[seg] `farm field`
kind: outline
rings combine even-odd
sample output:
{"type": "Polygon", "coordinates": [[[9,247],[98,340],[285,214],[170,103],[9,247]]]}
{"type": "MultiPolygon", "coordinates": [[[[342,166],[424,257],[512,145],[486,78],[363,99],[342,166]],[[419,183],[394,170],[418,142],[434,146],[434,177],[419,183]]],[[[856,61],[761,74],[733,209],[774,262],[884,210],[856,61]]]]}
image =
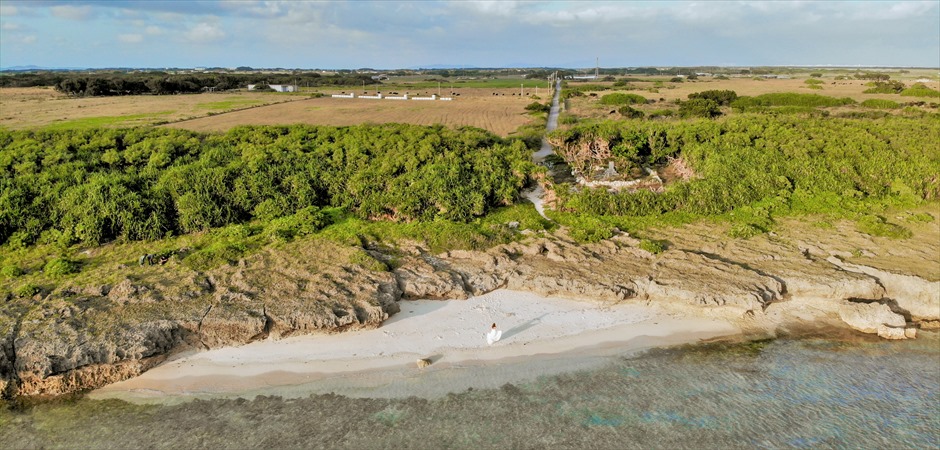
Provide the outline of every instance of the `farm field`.
{"type": "MultiPolygon", "coordinates": [[[[316,98],[249,109],[174,123],[165,126],[198,131],[223,131],[239,125],[250,125],[305,124],[343,126],[364,123],[406,123],[420,125],[441,124],[450,127],[471,126],[486,129],[503,137],[534,120],[523,108],[535,100],[526,96],[520,96],[517,89],[460,89],[460,96],[451,101],[428,101],[373,99],[349,99],[326,97],[316,98]]],[[[417,90],[413,88],[407,92],[424,96],[437,92],[429,90],[417,90]]]]}
{"type": "MultiPolygon", "coordinates": [[[[686,81],[679,83],[664,81],[663,77],[630,77],[644,81],[631,81],[627,84],[633,88],[613,87],[613,82],[569,82],[569,87],[575,88],[581,85],[595,85],[608,86],[610,90],[596,92],[598,97],[584,96],[570,99],[565,112],[580,117],[600,117],[608,115],[612,108],[608,105],[600,105],[597,100],[600,96],[613,92],[626,92],[640,95],[656,103],[634,106],[639,109],[648,110],[673,107],[676,100],[687,100],[689,94],[708,90],[733,90],[740,96],[755,96],[771,93],[792,93],[815,94],[839,98],[847,97],[859,102],[870,99],[890,100],[901,103],[916,101],[937,102],[936,98],[907,97],[896,94],[867,94],[863,92],[869,88],[867,80],[835,80],[833,74],[825,74],[822,79],[821,89],[812,89],[805,81],[810,77],[806,75],[795,75],[789,79],[742,78],[716,79],[709,77],[704,77],[694,81],[686,81]]],[[[924,71],[920,74],[897,79],[909,86],[913,84],[915,79],[925,77],[934,81],[922,83],[934,90],[940,88],[935,72],[931,75],[929,71],[924,71]]]]}
{"type": "Polygon", "coordinates": [[[93,97],[71,98],[50,88],[0,88],[0,126],[12,129],[43,128],[68,129],[102,127],[126,127],[151,125],[249,107],[299,99],[289,94],[242,92],[152,96],[93,97]]]}
{"type": "MultiPolygon", "coordinates": [[[[430,83],[371,86],[365,91],[350,88],[312,89],[293,94],[280,93],[234,92],[179,95],[71,98],[50,88],[0,88],[0,127],[11,129],[81,129],[99,127],[124,127],[161,125],[199,131],[224,131],[232,127],[242,125],[310,124],[343,126],[364,123],[385,123],[394,122],[424,125],[442,124],[450,127],[475,126],[505,136],[534,119],[523,108],[534,100],[534,82],[527,82],[525,91],[500,87],[504,83],[485,88],[443,87],[442,96],[453,96],[453,102],[353,99],[335,99],[328,96],[333,93],[350,92],[374,94],[377,90],[388,94],[394,89],[414,95],[427,96],[437,93],[437,86],[430,88],[430,83]],[[323,98],[308,98],[313,93],[325,94],[323,98]]],[[[543,102],[549,96],[543,88],[540,92],[543,102]]]]}

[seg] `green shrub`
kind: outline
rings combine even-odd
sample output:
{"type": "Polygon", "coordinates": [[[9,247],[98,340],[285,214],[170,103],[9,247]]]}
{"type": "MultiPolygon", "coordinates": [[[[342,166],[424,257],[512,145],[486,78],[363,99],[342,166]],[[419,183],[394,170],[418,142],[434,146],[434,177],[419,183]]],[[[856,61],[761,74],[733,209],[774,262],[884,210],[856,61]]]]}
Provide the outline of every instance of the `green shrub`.
{"type": "Polygon", "coordinates": [[[837,98],[824,96],[816,94],[782,93],[771,93],[761,95],[754,97],[740,97],[730,105],[738,111],[746,111],[758,107],[787,106],[826,107],[834,107],[847,105],[856,103],[852,98],[837,98]]]}
{"type": "Polygon", "coordinates": [[[552,212],[551,218],[560,224],[567,227],[569,235],[576,241],[580,243],[593,243],[608,239],[613,236],[615,227],[609,223],[591,215],[579,214],[573,214],[557,212],[552,212]]]}
{"type": "Polygon", "coordinates": [[[823,80],[816,79],[812,78],[808,79],[803,82],[808,85],[820,85],[824,83],[823,80]]]}
{"type": "Polygon", "coordinates": [[[765,233],[767,231],[758,225],[751,223],[734,223],[727,233],[729,237],[746,239],[755,236],[765,233]]]}
{"type": "Polygon", "coordinates": [[[647,113],[647,118],[652,119],[662,118],[666,118],[671,117],[676,115],[676,110],[668,109],[657,109],[647,113]]]}
{"type": "Polygon", "coordinates": [[[822,78],[823,74],[819,72],[813,72],[815,73],[810,73],[810,77],[815,78],[822,78]]]}
{"type": "Polygon", "coordinates": [[[870,94],[897,94],[902,92],[905,88],[904,84],[899,81],[876,81],[865,84],[871,88],[864,90],[863,93],[870,94]]]}
{"type": "Polygon", "coordinates": [[[578,117],[572,114],[564,113],[559,115],[558,120],[559,124],[571,125],[576,123],[579,121],[578,117]]]}
{"type": "Polygon", "coordinates": [[[20,276],[24,273],[23,269],[16,265],[11,263],[3,265],[0,269],[0,276],[10,279],[15,278],[20,276]]]}
{"type": "Polygon", "coordinates": [[[613,93],[605,95],[600,98],[600,103],[606,105],[620,105],[643,104],[647,102],[646,98],[638,94],[622,93],[613,93]]]}
{"type": "Polygon", "coordinates": [[[693,117],[712,118],[721,114],[719,106],[715,101],[707,99],[697,98],[682,102],[679,106],[679,115],[686,118],[693,117]]]}
{"type": "Polygon", "coordinates": [[[874,236],[885,237],[896,239],[907,239],[912,237],[913,233],[908,229],[898,225],[887,222],[885,218],[877,215],[865,215],[857,221],[857,229],[861,232],[874,236]]]}
{"type": "Polygon", "coordinates": [[[899,94],[903,96],[923,97],[927,97],[940,98],[940,91],[932,89],[921,83],[915,83],[911,88],[905,89],[899,94]]]}
{"type": "Polygon", "coordinates": [[[732,90],[708,90],[705,91],[689,94],[687,99],[704,99],[711,100],[720,105],[726,106],[730,104],[739,97],[736,92],[732,90]]]}
{"type": "Polygon", "coordinates": [[[42,290],[40,287],[30,283],[26,283],[16,288],[13,293],[17,296],[21,298],[25,298],[32,297],[42,292],[42,290]]]}
{"type": "Polygon", "coordinates": [[[862,102],[861,106],[869,108],[882,109],[895,109],[900,108],[901,105],[898,103],[890,100],[876,99],[867,99],[862,102]]]}
{"type": "Polygon", "coordinates": [[[631,119],[641,119],[644,117],[644,113],[641,111],[633,108],[629,106],[622,106],[617,110],[620,115],[626,118],[631,119]]]}
{"type": "Polygon", "coordinates": [[[681,77],[674,77],[669,80],[669,81],[675,83],[681,83],[685,80],[681,77]]]}
{"type": "Polygon", "coordinates": [[[532,102],[525,107],[526,110],[534,113],[538,113],[549,112],[552,105],[538,102],[532,102]]]}
{"type": "Polygon", "coordinates": [[[664,243],[662,241],[647,239],[641,239],[639,246],[642,249],[652,254],[658,254],[662,253],[665,249],[664,243]]]}
{"type": "Polygon", "coordinates": [[[78,273],[80,270],[80,264],[77,262],[64,257],[50,259],[43,267],[43,271],[46,275],[53,276],[60,276],[78,273]]]}

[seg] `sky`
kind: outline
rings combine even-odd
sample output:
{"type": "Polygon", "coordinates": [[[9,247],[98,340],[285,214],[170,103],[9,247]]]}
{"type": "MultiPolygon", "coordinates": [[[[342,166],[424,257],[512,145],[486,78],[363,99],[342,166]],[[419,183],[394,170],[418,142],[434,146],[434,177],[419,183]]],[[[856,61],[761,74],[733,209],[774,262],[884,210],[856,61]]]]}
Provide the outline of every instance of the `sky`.
{"type": "Polygon", "coordinates": [[[437,65],[477,67],[594,67],[596,57],[602,67],[725,65],[729,66],[799,65],[940,67],[940,0],[924,1],[573,1],[342,1],[154,0],[132,1],[111,0],[85,1],[0,0],[0,67],[26,66],[92,68],[125,67],[232,67],[330,69],[431,67],[437,65]]]}

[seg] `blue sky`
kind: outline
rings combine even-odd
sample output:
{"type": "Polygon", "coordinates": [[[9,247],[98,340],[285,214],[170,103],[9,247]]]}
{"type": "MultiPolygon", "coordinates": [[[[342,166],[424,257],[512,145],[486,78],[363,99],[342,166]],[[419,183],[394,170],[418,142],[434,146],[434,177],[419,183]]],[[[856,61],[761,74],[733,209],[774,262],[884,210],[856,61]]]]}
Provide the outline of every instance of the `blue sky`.
{"type": "Polygon", "coordinates": [[[531,66],[592,67],[596,56],[603,67],[721,65],[739,66],[778,65],[917,66],[940,67],[940,1],[805,1],[801,2],[631,1],[566,1],[544,2],[496,1],[341,2],[209,0],[203,1],[32,1],[2,0],[0,4],[0,67],[31,65],[51,67],[186,67],[403,68],[441,64],[486,67],[531,66]]]}

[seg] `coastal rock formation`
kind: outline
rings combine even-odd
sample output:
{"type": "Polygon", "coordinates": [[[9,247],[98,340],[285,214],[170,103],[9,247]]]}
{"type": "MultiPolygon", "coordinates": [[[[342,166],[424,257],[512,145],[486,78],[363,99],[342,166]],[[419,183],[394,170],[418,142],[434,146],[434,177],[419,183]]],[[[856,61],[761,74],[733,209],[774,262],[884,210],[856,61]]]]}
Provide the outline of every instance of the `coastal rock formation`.
{"type": "Polygon", "coordinates": [[[840,306],[839,313],[842,320],[853,328],[861,332],[874,334],[887,339],[904,339],[916,336],[916,330],[912,328],[907,332],[906,321],[903,316],[892,311],[888,304],[873,302],[847,301],[840,306]]]}
{"type": "Polygon", "coordinates": [[[521,241],[480,251],[456,250],[436,255],[413,243],[386,250],[376,245],[344,246],[313,238],[264,249],[241,260],[204,272],[189,269],[173,258],[164,266],[119,265],[111,277],[83,285],[48,286],[31,298],[8,297],[0,306],[0,392],[7,396],[63,393],[92,388],[135,376],[179,349],[209,349],[298,334],[376,327],[399,310],[399,301],[410,299],[462,299],[504,287],[552,296],[589,299],[602,302],[638,302],[682,314],[707,315],[741,322],[756,331],[769,333],[789,321],[840,320],[853,329],[891,339],[914,337],[917,328],[940,327],[940,264],[923,264],[940,253],[940,231],[929,228],[921,238],[884,244],[841,224],[834,232],[813,233],[783,222],[780,235],[771,233],[747,239],[729,239],[712,224],[695,224],[658,233],[666,251],[655,255],[639,248],[639,240],[624,233],[595,244],[578,244],[561,231],[550,234],[525,234],[521,241]]]}

